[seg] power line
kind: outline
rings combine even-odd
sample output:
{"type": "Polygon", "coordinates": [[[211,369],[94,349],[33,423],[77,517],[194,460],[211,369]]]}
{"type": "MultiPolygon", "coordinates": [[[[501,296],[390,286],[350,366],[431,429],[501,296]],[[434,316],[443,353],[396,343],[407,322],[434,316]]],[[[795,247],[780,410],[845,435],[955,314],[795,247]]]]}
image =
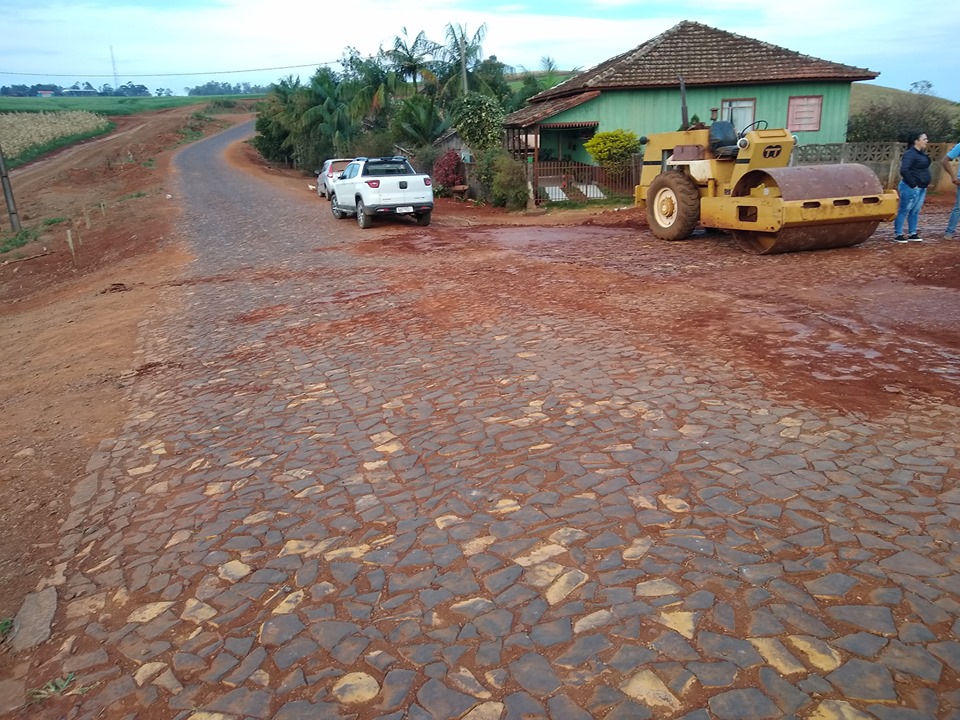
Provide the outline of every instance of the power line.
{"type": "MultiPolygon", "coordinates": [[[[335,64],[340,61],[330,61],[309,64],[235,70],[227,70],[203,72],[162,73],[146,74],[123,74],[128,78],[144,78],[215,75],[260,72],[301,68],[335,64]]],[[[83,77],[92,78],[112,78],[112,74],[97,74],[77,73],[65,74],[21,72],[12,72],[0,70],[0,75],[73,78],[83,77]]]]}

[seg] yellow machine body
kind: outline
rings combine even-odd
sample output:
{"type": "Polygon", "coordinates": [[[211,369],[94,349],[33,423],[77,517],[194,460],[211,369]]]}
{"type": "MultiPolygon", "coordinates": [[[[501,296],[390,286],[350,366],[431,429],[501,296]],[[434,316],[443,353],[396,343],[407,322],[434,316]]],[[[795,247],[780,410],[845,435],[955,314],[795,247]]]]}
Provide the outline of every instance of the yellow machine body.
{"type": "Polygon", "coordinates": [[[785,129],[754,129],[734,138],[737,144],[719,147],[709,128],[655,134],[647,139],[640,182],[635,189],[635,205],[646,208],[651,229],[658,237],[676,241],[689,236],[697,225],[731,231],[741,248],[751,253],[766,254],[850,246],[862,242],[872,235],[880,221],[892,221],[897,209],[897,193],[884,191],[876,175],[866,166],[850,164],[788,167],[796,139],[785,129]]]}

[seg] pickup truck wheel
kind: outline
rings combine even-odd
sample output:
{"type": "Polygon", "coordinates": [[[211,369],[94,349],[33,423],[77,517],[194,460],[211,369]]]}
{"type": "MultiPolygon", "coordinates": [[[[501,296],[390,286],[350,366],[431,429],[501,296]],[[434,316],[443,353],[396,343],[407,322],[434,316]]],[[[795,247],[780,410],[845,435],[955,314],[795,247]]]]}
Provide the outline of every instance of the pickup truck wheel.
{"type": "Polygon", "coordinates": [[[363,201],[358,198],[356,208],[356,216],[358,224],[361,229],[366,229],[370,227],[372,223],[371,217],[366,214],[363,201]]]}
{"type": "Polygon", "coordinates": [[[329,197],[331,204],[331,211],[334,218],[338,220],[343,218],[346,214],[341,210],[340,210],[337,204],[336,196],[332,194],[329,197]]]}
{"type": "Polygon", "coordinates": [[[431,219],[431,211],[427,211],[418,215],[416,219],[419,226],[429,226],[431,219]]]}

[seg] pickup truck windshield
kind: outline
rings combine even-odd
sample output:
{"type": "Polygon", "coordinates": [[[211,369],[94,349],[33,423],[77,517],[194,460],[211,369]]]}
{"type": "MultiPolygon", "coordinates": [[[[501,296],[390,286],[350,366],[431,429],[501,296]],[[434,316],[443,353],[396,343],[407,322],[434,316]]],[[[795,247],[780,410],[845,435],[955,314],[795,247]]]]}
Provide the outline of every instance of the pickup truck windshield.
{"type": "Polygon", "coordinates": [[[409,175],[416,174],[412,167],[405,161],[395,161],[387,162],[382,161],[378,162],[368,162],[364,167],[363,175],[376,177],[394,175],[409,175]]]}

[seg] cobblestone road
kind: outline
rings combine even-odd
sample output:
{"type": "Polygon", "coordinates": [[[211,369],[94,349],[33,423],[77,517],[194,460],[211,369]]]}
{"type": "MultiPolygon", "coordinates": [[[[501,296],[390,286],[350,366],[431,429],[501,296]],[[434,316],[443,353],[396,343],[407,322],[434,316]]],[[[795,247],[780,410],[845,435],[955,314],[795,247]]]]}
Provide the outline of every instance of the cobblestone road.
{"type": "MultiPolygon", "coordinates": [[[[960,583],[957,407],[928,397],[905,399],[874,416],[801,401],[761,380],[763,370],[714,353],[678,352],[636,306],[604,318],[602,282],[641,281],[591,262],[592,248],[627,246],[634,231],[587,229],[553,261],[546,230],[511,245],[511,229],[464,232],[463,244],[434,242],[415,252],[419,229],[334,222],[324,201],[293,196],[225,167],[218,154],[244,127],[181,152],[178,162],[182,225],[198,258],[144,327],[141,369],[130,381],[137,409],[119,438],[104,442],[75,489],[53,579],[25,604],[11,662],[0,682],[9,694],[70,673],[87,694],[31,707],[28,714],[90,718],[380,718],[496,720],[844,718],[960,718],[960,583]]],[[[958,375],[957,356],[918,341],[915,352],[938,353],[942,384],[958,375]]]]}

